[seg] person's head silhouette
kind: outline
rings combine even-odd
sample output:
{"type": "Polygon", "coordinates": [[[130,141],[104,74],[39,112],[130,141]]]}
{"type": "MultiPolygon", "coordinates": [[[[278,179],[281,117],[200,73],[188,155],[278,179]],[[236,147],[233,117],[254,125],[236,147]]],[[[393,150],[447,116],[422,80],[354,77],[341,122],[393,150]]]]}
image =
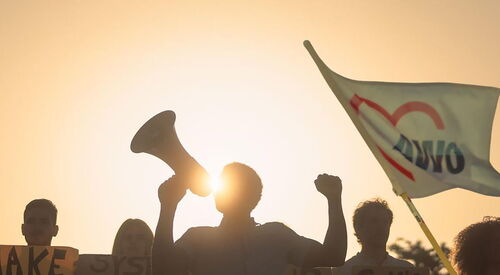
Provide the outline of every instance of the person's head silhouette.
{"type": "Polygon", "coordinates": [[[461,231],[455,238],[455,246],[452,255],[453,262],[457,268],[458,274],[463,275],[481,274],[486,275],[500,274],[500,217],[485,217],[482,222],[477,223],[470,225],[461,231]]]}
{"type": "Polygon", "coordinates": [[[226,216],[248,216],[258,203],[261,197],[262,191],[262,183],[260,178],[256,172],[250,167],[241,163],[234,162],[225,166],[221,175],[221,185],[215,193],[215,201],[217,210],[224,214],[226,216]]]}
{"type": "Polygon", "coordinates": [[[389,236],[390,228],[393,218],[393,214],[388,206],[386,201],[381,199],[376,199],[363,202],[356,209],[353,216],[353,225],[358,242],[364,247],[383,248],[385,251],[386,244],[389,236]]]}
{"type": "Polygon", "coordinates": [[[24,212],[24,221],[21,229],[26,241],[29,246],[50,246],[51,244],[52,238],[56,236],[58,232],[57,219],[57,210],[54,204],[50,200],[44,199],[35,199],[26,205],[24,212]]]}
{"type": "Polygon", "coordinates": [[[147,256],[151,255],[151,251],[153,242],[153,234],[151,230],[147,224],[143,221],[139,219],[127,219],[120,227],[116,235],[113,246],[112,253],[114,255],[125,256],[129,257],[142,256],[147,256]]]}

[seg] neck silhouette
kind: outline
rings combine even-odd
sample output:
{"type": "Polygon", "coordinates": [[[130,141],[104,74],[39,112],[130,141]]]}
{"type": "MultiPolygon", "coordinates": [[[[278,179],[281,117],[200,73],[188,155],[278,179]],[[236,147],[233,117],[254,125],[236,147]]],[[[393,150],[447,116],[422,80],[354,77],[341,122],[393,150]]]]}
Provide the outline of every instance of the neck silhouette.
{"type": "Polygon", "coordinates": [[[385,246],[377,245],[362,245],[361,255],[374,261],[377,265],[377,266],[381,266],[387,257],[388,253],[386,251],[385,246]]]}
{"type": "Polygon", "coordinates": [[[254,220],[250,215],[250,213],[225,213],[222,219],[220,224],[220,228],[224,229],[225,231],[234,232],[234,233],[247,231],[249,229],[255,227],[256,224],[254,220]]]}

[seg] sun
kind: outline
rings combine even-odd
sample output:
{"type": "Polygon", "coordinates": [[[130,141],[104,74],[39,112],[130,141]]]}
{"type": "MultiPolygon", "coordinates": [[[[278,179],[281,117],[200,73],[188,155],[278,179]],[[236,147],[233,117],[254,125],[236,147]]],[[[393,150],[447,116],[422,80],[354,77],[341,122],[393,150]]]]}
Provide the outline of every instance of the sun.
{"type": "Polygon", "coordinates": [[[221,180],[219,176],[217,175],[211,175],[210,178],[209,183],[211,187],[213,195],[215,193],[220,190],[221,184],[221,180]]]}
{"type": "Polygon", "coordinates": [[[220,190],[221,186],[221,178],[220,176],[221,170],[220,168],[206,167],[206,169],[209,175],[209,179],[208,182],[211,188],[213,194],[220,190]]]}

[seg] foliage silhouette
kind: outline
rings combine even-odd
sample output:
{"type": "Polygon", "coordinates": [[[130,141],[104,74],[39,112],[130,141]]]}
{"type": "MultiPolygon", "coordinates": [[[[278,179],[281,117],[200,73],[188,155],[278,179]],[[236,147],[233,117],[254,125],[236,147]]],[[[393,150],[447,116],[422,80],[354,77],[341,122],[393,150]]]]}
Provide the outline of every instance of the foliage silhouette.
{"type": "MultiPolygon", "coordinates": [[[[422,241],[418,240],[414,242],[407,240],[402,239],[404,238],[398,238],[397,241],[389,246],[389,250],[395,253],[399,258],[406,259],[411,261],[418,267],[426,267],[430,269],[430,274],[435,275],[443,275],[448,274],[447,272],[433,248],[426,248],[422,245],[422,241]]],[[[449,247],[443,242],[440,246],[443,251],[448,258],[451,251],[449,247]]]]}

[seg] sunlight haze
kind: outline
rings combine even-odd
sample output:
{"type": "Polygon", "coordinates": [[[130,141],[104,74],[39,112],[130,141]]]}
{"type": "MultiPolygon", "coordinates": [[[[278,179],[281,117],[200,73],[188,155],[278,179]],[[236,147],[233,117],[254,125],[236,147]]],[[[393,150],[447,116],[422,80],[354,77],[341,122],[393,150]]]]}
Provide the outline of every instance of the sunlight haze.
{"type": "MultiPolygon", "coordinates": [[[[172,175],[172,169],[152,155],[132,153],[129,148],[132,137],[144,122],[162,110],[173,110],[177,113],[176,131],[185,149],[216,177],[224,165],[237,160],[256,169],[263,182],[263,197],[253,214],[258,223],[281,221],[302,235],[322,242],[327,228],[327,201],[316,189],[313,182],[321,172],[340,176],[344,185],[342,200],[348,233],[348,258],[361,249],[353,235],[352,215],[357,203],[377,196],[387,200],[395,215],[389,243],[400,237],[411,240],[421,239],[430,246],[404,202],[391,191],[391,184],[344,110],[327,85],[302,43],[309,39],[331,70],[353,79],[401,82],[451,82],[500,87],[500,1],[488,1],[236,1],[153,1],[124,0],[102,1],[22,1],[0,0],[0,122],[1,128],[0,183],[2,187],[0,244],[25,244],[21,229],[25,204],[35,198],[51,199],[58,208],[59,233],[52,244],[76,247],[83,253],[110,253],[115,233],[126,218],[141,218],[154,230],[159,215],[158,186],[172,175]]],[[[450,244],[454,236],[467,225],[481,220],[483,216],[500,215],[500,199],[462,190],[454,189],[414,201],[437,240],[450,244]]],[[[188,193],[179,205],[174,225],[174,238],[180,237],[189,227],[201,225],[218,226],[221,216],[215,209],[212,196],[204,198],[188,193]]],[[[491,161],[498,171],[500,167],[500,109],[498,105],[492,138],[491,161]]]]}

